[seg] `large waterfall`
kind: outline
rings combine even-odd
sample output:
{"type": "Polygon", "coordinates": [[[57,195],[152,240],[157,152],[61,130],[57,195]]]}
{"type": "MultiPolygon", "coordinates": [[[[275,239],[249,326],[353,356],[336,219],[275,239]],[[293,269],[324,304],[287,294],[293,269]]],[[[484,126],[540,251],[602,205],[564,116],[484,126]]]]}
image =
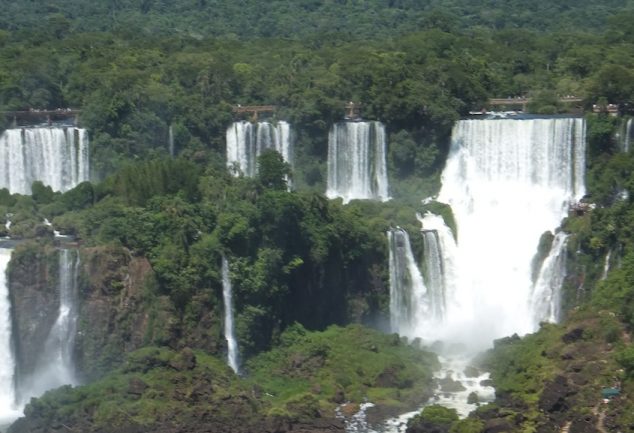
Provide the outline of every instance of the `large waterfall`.
{"type": "Polygon", "coordinates": [[[89,180],[89,147],[87,133],[85,129],[53,127],[10,129],[3,132],[0,138],[0,188],[6,188],[12,193],[31,194],[31,184],[35,181],[40,181],[49,186],[56,191],[66,191],[74,187],[81,182],[89,180]]]}
{"type": "Polygon", "coordinates": [[[6,272],[11,256],[11,249],[0,248],[0,427],[4,424],[11,421],[20,415],[16,403],[14,380],[15,366],[14,353],[12,345],[12,329],[11,310],[9,298],[8,282],[6,272]]]}
{"type": "Polygon", "coordinates": [[[386,137],[385,128],[382,123],[375,121],[371,122],[347,122],[335,124],[329,134],[328,159],[328,182],[326,195],[331,198],[341,197],[346,203],[353,199],[368,199],[385,200],[389,199],[386,163],[386,137]]]}
{"type": "MultiPolygon", "coordinates": [[[[443,255],[451,262],[454,269],[447,283],[454,293],[447,297],[446,313],[443,322],[421,330],[421,337],[461,342],[473,347],[485,347],[495,338],[516,333],[532,332],[541,320],[557,320],[559,312],[559,287],[563,279],[562,269],[565,252],[565,234],[557,235],[550,255],[544,262],[538,281],[534,288],[531,278],[531,263],[542,232],[556,229],[567,213],[569,203],[584,195],[585,127],[583,118],[550,118],[546,119],[488,120],[462,120],[453,129],[451,150],[442,178],[442,188],[437,200],[451,205],[458,227],[458,239],[453,251],[444,250],[443,255]]],[[[438,229],[437,222],[426,217],[422,219],[424,229],[438,229]]]]}
{"type": "Polygon", "coordinates": [[[229,262],[223,255],[222,262],[222,282],[223,290],[224,312],[224,332],[228,347],[228,364],[234,372],[239,373],[239,351],[235,331],[233,313],[233,296],[229,268],[229,262]]]}
{"type": "Polygon", "coordinates": [[[290,125],[284,121],[279,121],[276,125],[266,122],[253,123],[245,121],[234,122],[226,131],[226,146],[227,164],[230,169],[240,169],[235,174],[241,173],[252,178],[257,174],[257,158],[265,149],[273,149],[280,153],[285,161],[292,165],[292,155],[290,125]]]}
{"type": "Polygon", "coordinates": [[[20,400],[25,404],[32,397],[42,395],[45,391],[67,384],[77,384],[74,363],[74,347],[77,328],[78,306],[78,278],[80,262],[77,250],[63,249],[59,251],[58,268],[58,279],[59,303],[57,319],[50,330],[35,365],[35,370],[27,377],[21,379],[19,385],[20,400]]]}

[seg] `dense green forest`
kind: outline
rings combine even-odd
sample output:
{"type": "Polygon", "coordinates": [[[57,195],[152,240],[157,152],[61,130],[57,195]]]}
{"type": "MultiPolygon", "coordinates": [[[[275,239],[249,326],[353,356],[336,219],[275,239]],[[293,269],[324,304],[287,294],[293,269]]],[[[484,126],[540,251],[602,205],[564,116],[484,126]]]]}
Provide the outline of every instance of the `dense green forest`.
{"type": "MultiPolygon", "coordinates": [[[[117,315],[106,330],[88,329],[93,317],[81,317],[86,330],[80,363],[87,387],[57,390],[27,406],[28,418],[13,431],[46,431],[48,425],[70,424],[81,430],[155,431],[166,423],[171,427],[208,422],[207,428],[229,422],[233,413],[209,408],[226,406],[240,415],[236,431],[269,422],[267,431],[292,431],[292,423],[311,423],[348,399],[357,406],[369,395],[393,411],[409,409],[426,394],[436,357],[399,339],[356,327],[328,327],[358,322],[385,330],[389,300],[385,230],[397,224],[413,232],[420,228],[414,214],[425,210],[419,200],[436,193],[454,121],[485,106],[489,97],[532,96],[531,112],[550,114],[570,111],[558,96],[580,96],[587,111],[595,104],[618,103],[621,117],[588,114],[588,199],[597,205],[595,211],[568,219],[570,267],[584,284],[569,282],[563,295],[570,322],[546,326],[534,336],[501,340],[481,364],[491,371],[500,399],[466,420],[432,405],[413,422],[410,431],[481,432],[492,419],[503,419],[510,431],[550,431],[564,421],[539,402],[559,376],[574,368],[568,354],[581,364],[593,347],[601,347],[601,370],[583,372],[574,416],[589,415],[594,393],[621,367],[624,391],[634,393],[634,353],[627,337],[634,326],[634,156],[619,151],[623,125],[634,113],[634,3],[623,1],[507,1],[430,0],[174,1],[4,1],[0,1],[0,111],[67,108],[81,109],[80,125],[90,131],[93,184],[87,182],[62,195],[36,181],[31,197],[0,191],[0,216],[11,215],[10,236],[27,241],[16,249],[11,272],[28,274],[30,261],[45,262],[54,243],[52,229],[42,222],[46,217],[57,229],[81,242],[82,260],[100,276],[81,281],[83,301],[89,302],[92,287],[116,305],[117,315]],[[385,203],[355,201],[348,205],[324,198],[328,129],[343,117],[345,101],[361,101],[364,118],[384,121],[389,135],[388,160],[392,201],[385,203]],[[262,154],[257,178],[231,177],[225,166],[225,134],[235,104],[275,104],[278,108],[273,117],[290,121],[297,137],[292,191],[287,191],[288,168],[275,153],[262,154]],[[237,379],[223,364],[221,257],[229,257],[235,293],[237,334],[247,367],[247,378],[237,379]],[[125,274],[135,259],[150,263],[137,299],[130,294],[125,274]],[[608,251],[618,251],[618,266],[601,280],[603,260],[608,251]],[[366,368],[349,368],[360,356],[343,349],[361,341],[366,368]],[[176,158],[168,157],[168,129],[174,134],[176,158]],[[578,327],[584,328],[576,340],[564,337],[578,327]]],[[[632,432],[632,397],[609,409],[615,431],[632,432]]],[[[415,252],[422,250],[421,239],[412,239],[415,252]]]]}
{"type": "Polygon", "coordinates": [[[574,30],[580,27],[595,30],[603,28],[608,17],[619,11],[632,9],[632,3],[622,0],[595,2],[585,0],[550,2],[543,0],[528,2],[514,0],[505,2],[457,0],[277,0],[266,2],[251,0],[228,2],[213,0],[183,0],[176,2],[164,0],[107,0],[100,2],[85,0],[52,1],[48,0],[31,0],[19,3],[2,0],[0,16],[0,26],[12,30],[42,28],[51,24],[74,31],[117,31],[125,28],[125,32],[152,34],[157,32],[198,37],[214,36],[229,39],[249,39],[257,37],[281,37],[294,39],[335,34],[341,39],[363,40],[390,37],[429,28],[449,29],[475,27],[484,27],[492,29],[515,28],[526,28],[538,30],[574,30]]]}

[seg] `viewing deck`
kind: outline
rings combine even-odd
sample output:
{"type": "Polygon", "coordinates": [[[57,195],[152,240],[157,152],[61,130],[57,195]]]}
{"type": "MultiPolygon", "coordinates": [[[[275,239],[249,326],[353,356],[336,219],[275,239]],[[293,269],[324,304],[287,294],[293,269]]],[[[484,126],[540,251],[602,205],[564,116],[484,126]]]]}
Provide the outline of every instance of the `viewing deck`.
{"type": "Polygon", "coordinates": [[[251,114],[251,119],[253,122],[257,121],[260,113],[271,112],[276,112],[277,107],[273,105],[265,105],[259,106],[253,105],[243,106],[239,104],[233,107],[233,112],[237,114],[241,114],[246,113],[251,114]]]}
{"type": "MultiPolygon", "coordinates": [[[[510,97],[506,98],[493,98],[489,99],[488,104],[490,106],[521,106],[523,111],[526,111],[526,107],[532,100],[532,98],[526,97],[510,97]]],[[[560,103],[580,103],[584,100],[582,98],[574,96],[566,96],[558,98],[560,103]]]]}
{"type": "Polygon", "coordinates": [[[12,120],[12,127],[17,127],[22,126],[21,123],[25,122],[30,125],[31,125],[37,122],[46,122],[49,126],[55,121],[59,121],[72,119],[74,125],[78,125],[81,110],[68,108],[67,108],[53,110],[45,110],[33,109],[26,111],[4,111],[0,112],[5,117],[12,120]]]}

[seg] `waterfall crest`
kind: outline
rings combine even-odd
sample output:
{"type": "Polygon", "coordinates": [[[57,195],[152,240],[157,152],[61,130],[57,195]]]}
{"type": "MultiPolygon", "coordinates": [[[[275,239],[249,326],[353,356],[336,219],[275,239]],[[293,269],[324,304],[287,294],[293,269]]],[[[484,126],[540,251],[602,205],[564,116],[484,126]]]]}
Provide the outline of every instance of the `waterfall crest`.
{"type": "MultiPolygon", "coordinates": [[[[542,233],[549,230],[554,231],[566,215],[569,203],[584,195],[585,143],[585,124],[582,118],[549,118],[545,119],[460,120],[453,129],[450,153],[442,178],[442,186],[438,200],[451,205],[458,226],[459,236],[453,252],[445,248],[442,255],[455,267],[450,276],[445,269],[445,281],[456,292],[447,298],[445,321],[430,332],[438,339],[461,342],[474,347],[487,347],[493,339],[506,335],[533,331],[541,320],[557,320],[558,293],[551,292],[551,300],[535,299],[541,289],[533,287],[531,279],[531,261],[542,233]]],[[[553,258],[540,270],[544,278],[562,276],[553,270],[561,260],[553,258]],[[553,272],[546,271],[552,262],[553,272]]],[[[566,239],[562,233],[557,243],[559,254],[551,253],[561,258],[566,239]]],[[[552,288],[555,281],[540,283],[552,288]]]]}
{"type": "Polygon", "coordinates": [[[346,203],[354,199],[372,199],[385,201],[389,199],[386,160],[386,135],[384,125],[380,122],[374,121],[370,122],[347,122],[335,124],[329,134],[328,159],[328,183],[326,195],[330,198],[341,197],[346,203]]]}
{"type": "Polygon", "coordinates": [[[56,321],[50,329],[43,348],[35,365],[35,371],[29,376],[20,381],[20,399],[25,405],[31,397],[36,397],[48,390],[64,385],[76,385],[78,382],[75,375],[74,352],[75,339],[77,331],[78,305],[78,278],[80,266],[78,250],[64,249],[59,251],[58,266],[59,278],[58,282],[59,300],[58,315],[56,321]]]}
{"type": "Polygon", "coordinates": [[[264,150],[273,149],[280,153],[285,161],[292,165],[292,154],[290,125],[284,121],[279,121],[275,125],[268,122],[259,122],[255,124],[247,121],[240,121],[232,124],[226,131],[226,146],[227,164],[230,170],[239,169],[233,173],[237,175],[241,173],[251,178],[257,174],[257,158],[264,150]]]}
{"type": "Polygon", "coordinates": [[[89,180],[89,149],[88,136],[86,130],[77,128],[48,127],[38,128],[11,129],[4,131],[0,137],[0,188],[6,188],[12,193],[31,194],[31,184],[35,181],[40,181],[49,186],[54,190],[63,192],[71,189],[80,183],[89,180]]]}
{"type": "Polygon", "coordinates": [[[223,290],[224,312],[224,334],[227,341],[228,349],[228,364],[236,374],[239,372],[239,351],[237,341],[235,334],[233,310],[233,300],[232,287],[230,279],[229,266],[228,260],[223,255],[222,260],[222,282],[223,290]]]}
{"type": "Polygon", "coordinates": [[[11,256],[12,250],[3,248],[0,248],[0,426],[5,423],[19,417],[21,413],[16,406],[15,385],[14,377],[15,373],[15,364],[14,353],[12,345],[12,329],[11,310],[9,296],[9,287],[6,272],[11,256]]]}

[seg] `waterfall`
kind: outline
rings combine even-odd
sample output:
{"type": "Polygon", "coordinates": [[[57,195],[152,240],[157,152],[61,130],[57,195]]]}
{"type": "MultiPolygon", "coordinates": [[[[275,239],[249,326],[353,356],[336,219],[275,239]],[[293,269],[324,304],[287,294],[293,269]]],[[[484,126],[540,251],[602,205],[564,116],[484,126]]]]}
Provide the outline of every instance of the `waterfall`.
{"type": "Polygon", "coordinates": [[[89,180],[89,150],[87,130],[75,128],[47,127],[45,128],[33,128],[11,129],[4,131],[0,137],[0,188],[6,188],[12,193],[31,194],[31,184],[35,181],[40,181],[49,186],[54,190],[63,192],[71,189],[81,182],[89,180]]]}
{"type": "Polygon", "coordinates": [[[328,159],[328,183],[326,195],[331,198],[342,197],[345,204],[353,199],[375,199],[384,201],[389,199],[386,163],[386,137],[385,128],[382,123],[375,121],[371,122],[348,122],[335,124],[329,134],[328,159]]]}
{"type": "Polygon", "coordinates": [[[633,118],[629,118],[624,125],[624,129],[622,133],[621,142],[622,142],[621,147],[623,152],[627,153],[630,151],[630,147],[632,139],[634,123],[633,118]]]}
{"type": "Polygon", "coordinates": [[[79,251],[62,248],[59,252],[58,267],[58,283],[59,299],[58,316],[50,330],[35,366],[35,371],[29,376],[20,381],[20,398],[24,404],[32,397],[37,397],[50,389],[69,384],[74,385],[78,383],[75,375],[74,356],[74,349],[77,326],[78,307],[77,303],[78,295],[78,278],[80,266],[79,251]]]}
{"type": "Polygon", "coordinates": [[[425,275],[429,292],[431,311],[431,318],[438,321],[442,320],[446,308],[444,272],[444,262],[440,245],[439,235],[437,230],[423,230],[422,234],[424,241],[424,253],[425,275]]]}
{"type": "Polygon", "coordinates": [[[16,406],[14,374],[15,374],[15,366],[14,353],[12,345],[12,327],[11,310],[9,296],[9,286],[6,272],[11,256],[12,250],[3,248],[0,248],[0,426],[15,419],[21,415],[21,413],[16,406]]]}
{"type": "Polygon", "coordinates": [[[224,332],[228,347],[228,364],[235,373],[239,373],[239,353],[237,341],[235,334],[233,312],[232,288],[230,279],[229,266],[228,260],[223,255],[222,262],[222,274],[223,296],[225,317],[224,318],[224,332]]]}
{"type": "Polygon", "coordinates": [[[430,309],[430,301],[428,297],[428,291],[412,253],[408,232],[400,228],[388,230],[390,290],[390,314],[392,331],[403,335],[414,336],[416,323],[422,317],[428,317],[430,309]]]}
{"type": "MultiPolygon", "coordinates": [[[[583,119],[569,118],[542,118],[534,119],[462,120],[453,128],[451,149],[442,177],[442,186],[438,200],[451,205],[458,228],[458,240],[454,251],[443,250],[443,256],[454,264],[451,277],[445,272],[447,283],[455,292],[447,301],[445,320],[428,333],[439,339],[461,342],[473,348],[488,346],[493,339],[510,334],[532,332],[545,315],[541,307],[547,305],[551,310],[548,316],[556,315],[554,304],[532,298],[535,293],[531,279],[531,261],[542,233],[556,228],[567,214],[568,204],[584,195],[585,141],[585,124],[583,119]]],[[[562,234],[558,243],[560,249],[565,239],[562,234]]]]}
{"type": "Polygon", "coordinates": [[[230,169],[240,169],[233,174],[241,173],[252,178],[257,174],[257,158],[265,149],[273,149],[280,153],[285,161],[292,165],[292,155],[290,125],[284,121],[280,121],[275,125],[268,122],[260,122],[256,124],[246,121],[234,122],[226,131],[226,144],[227,164],[230,169]]]}
{"type": "Polygon", "coordinates": [[[610,267],[610,263],[612,251],[610,250],[609,250],[605,257],[603,270],[602,275],[600,279],[603,280],[607,278],[610,267]]]}
{"type": "Polygon", "coordinates": [[[556,322],[560,319],[561,307],[561,289],[566,273],[566,248],[568,235],[563,232],[558,232],[555,237],[550,251],[547,257],[542,264],[539,274],[532,291],[531,300],[531,307],[534,318],[534,323],[538,323],[543,321],[556,322]]]}
{"type": "Polygon", "coordinates": [[[168,147],[170,156],[173,157],[175,156],[174,139],[173,126],[170,124],[168,132],[168,147]]]}

